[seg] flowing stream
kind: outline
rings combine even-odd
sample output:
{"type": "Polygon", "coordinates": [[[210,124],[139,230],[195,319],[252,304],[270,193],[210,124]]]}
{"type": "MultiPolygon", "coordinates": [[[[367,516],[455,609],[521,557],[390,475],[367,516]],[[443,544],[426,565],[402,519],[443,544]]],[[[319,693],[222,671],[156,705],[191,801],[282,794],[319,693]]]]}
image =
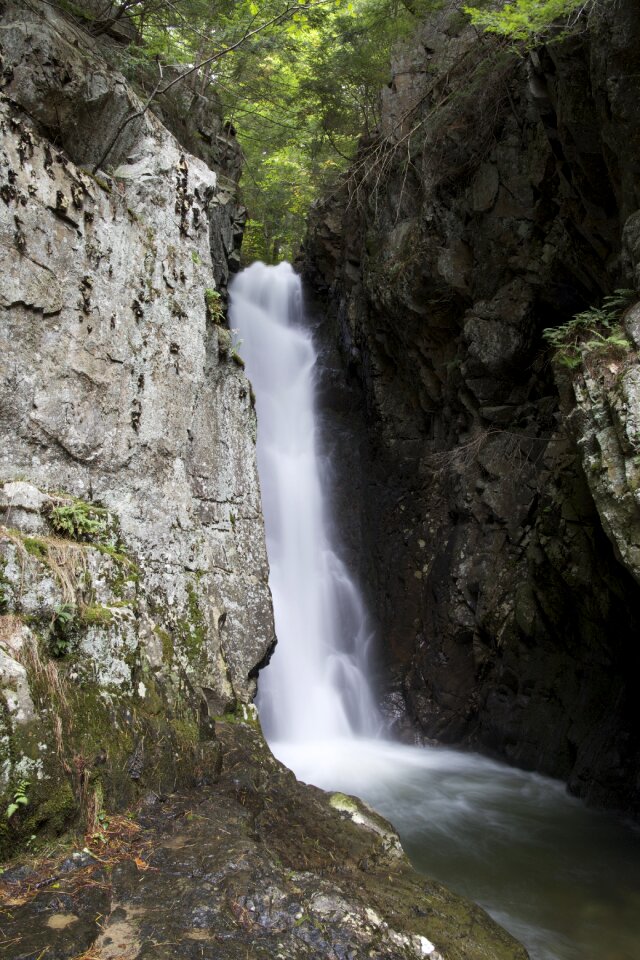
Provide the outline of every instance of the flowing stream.
{"type": "Polygon", "coordinates": [[[471,754],[445,748],[406,746],[387,737],[370,687],[368,663],[372,634],[361,592],[340,557],[326,496],[326,465],[320,455],[314,405],[316,351],[304,320],[300,280],[287,263],[271,268],[257,262],[237,276],[231,288],[231,323],[242,340],[240,349],[255,391],[258,416],[258,456],[278,645],[271,662],[260,674],[259,707],[262,725],[273,752],[304,781],[363,797],[393,822],[415,867],[480,903],[527,947],[533,960],[640,960],[640,830],[616,818],[590,810],[567,794],[561,783],[471,754]]]}

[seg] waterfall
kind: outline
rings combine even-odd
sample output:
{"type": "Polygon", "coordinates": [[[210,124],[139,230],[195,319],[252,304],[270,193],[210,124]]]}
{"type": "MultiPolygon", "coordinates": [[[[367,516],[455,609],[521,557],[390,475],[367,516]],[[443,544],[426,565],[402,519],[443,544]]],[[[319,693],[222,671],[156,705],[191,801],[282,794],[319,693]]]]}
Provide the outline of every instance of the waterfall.
{"type": "Polygon", "coordinates": [[[236,278],[231,289],[231,326],[237,329],[247,373],[254,387],[259,426],[257,448],[276,630],[278,642],[271,664],[260,674],[258,704],[264,732],[271,741],[297,742],[375,734],[381,725],[370,687],[366,663],[373,634],[360,591],[339,555],[326,496],[328,481],[317,434],[315,408],[315,372],[317,356],[310,331],[304,327],[301,282],[288,263],[271,268],[256,262],[236,278]]]}
{"type": "Polygon", "coordinates": [[[258,703],[262,725],[273,752],[304,781],[363,797],[393,821],[415,866],[477,901],[527,946],[532,960],[576,960],[580,957],[611,957],[632,960],[640,955],[640,834],[614,819],[588,810],[557,782],[474,755],[440,747],[412,747],[384,739],[369,680],[368,663],[371,630],[359,588],[341,560],[327,500],[328,473],[317,434],[314,401],[316,350],[304,322],[300,281],[287,263],[271,268],[257,262],[236,277],[231,288],[231,323],[242,339],[240,349],[256,394],[258,421],[258,459],[278,644],[270,664],[260,673],[258,703]]]}

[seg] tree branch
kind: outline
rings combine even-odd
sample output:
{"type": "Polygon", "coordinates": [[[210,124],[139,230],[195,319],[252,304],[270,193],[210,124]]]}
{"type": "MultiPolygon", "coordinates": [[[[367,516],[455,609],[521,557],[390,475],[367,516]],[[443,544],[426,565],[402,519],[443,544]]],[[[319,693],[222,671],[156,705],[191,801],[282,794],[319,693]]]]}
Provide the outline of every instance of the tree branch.
{"type": "Polygon", "coordinates": [[[332,0],[317,0],[313,3],[304,3],[289,5],[281,12],[253,29],[249,30],[237,41],[194,65],[162,87],[162,71],[159,61],[160,80],[141,109],[133,113],[124,120],[118,128],[99,160],[91,170],[94,175],[106,161],[126,127],[134,120],[142,117],[146,113],[156,96],[163,94],[195,72],[227,55],[240,47],[253,37],[271,27],[282,22],[300,11],[307,11],[312,8],[332,2],[332,0]]]}

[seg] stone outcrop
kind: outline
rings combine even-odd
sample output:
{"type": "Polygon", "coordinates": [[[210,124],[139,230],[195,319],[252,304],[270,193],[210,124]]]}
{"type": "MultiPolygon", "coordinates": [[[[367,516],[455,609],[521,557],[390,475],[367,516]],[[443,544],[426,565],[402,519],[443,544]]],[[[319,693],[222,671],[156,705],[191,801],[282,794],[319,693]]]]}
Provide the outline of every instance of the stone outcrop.
{"type": "Polygon", "coordinates": [[[28,783],[29,813],[4,827],[9,847],[21,831],[50,826],[55,833],[79,805],[131,799],[142,788],[165,792],[175,784],[204,778],[216,755],[212,717],[252,701],[257,670],[274,645],[274,635],[255,453],[255,417],[250,389],[224,322],[224,288],[237,251],[242,214],[225,179],[186,149],[149,110],[122,128],[123,119],[141,108],[140,98],[104,57],[110,52],[48,3],[2,3],[0,49],[2,60],[0,183],[2,354],[0,481],[0,704],[0,794],[28,783]]]}
{"type": "Polygon", "coordinates": [[[270,754],[258,730],[241,721],[218,725],[224,760],[213,789],[193,791],[160,802],[152,796],[133,822],[106,824],[104,844],[91,845],[95,854],[76,852],[31,868],[12,868],[0,878],[2,932],[12,960],[30,960],[44,950],[55,960],[70,960],[85,953],[108,960],[116,949],[119,960],[191,960],[195,959],[258,960],[339,957],[399,960],[527,960],[527,952],[475,905],[411,870],[391,826],[356,799],[302,785],[270,754]]]}
{"type": "Polygon", "coordinates": [[[638,709],[632,680],[638,669],[637,415],[636,308],[626,316],[631,347],[599,350],[572,372],[556,362],[541,335],[544,328],[559,326],[618,287],[638,287],[640,18],[634,2],[598,9],[574,36],[520,57],[494,38],[479,36],[451,6],[430,17],[417,38],[397,53],[377,140],[365,144],[337,194],[313,209],[303,268],[317,295],[331,304],[324,336],[339,340],[348,376],[362,387],[369,450],[361,481],[366,499],[367,571],[388,663],[401,679],[409,712],[425,735],[441,740],[470,743],[520,765],[567,779],[574,791],[597,803],[638,811],[638,709]]]}

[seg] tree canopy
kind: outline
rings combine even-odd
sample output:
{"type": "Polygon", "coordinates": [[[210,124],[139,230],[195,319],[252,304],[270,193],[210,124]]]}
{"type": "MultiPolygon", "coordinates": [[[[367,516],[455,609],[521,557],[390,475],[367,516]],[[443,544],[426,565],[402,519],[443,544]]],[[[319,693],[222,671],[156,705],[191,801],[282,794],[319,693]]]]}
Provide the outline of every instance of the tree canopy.
{"type": "MultiPolygon", "coordinates": [[[[136,25],[138,38],[126,53],[131,66],[155,59],[177,67],[194,90],[204,93],[212,88],[222,104],[225,116],[235,129],[245,157],[241,192],[249,211],[244,258],[273,262],[293,255],[303,233],[305,216],[311,202],[332,184],[353,158],[361,135],[373,135],[379,120],[380,89],[389,81],[391,50],[399,39],[415,30],[428,11],[441,7],[445,0],[121,0],[115,3],[105,0],[105,13],[95,21],[99,32],[125,17],[136,25]]],[[[507,0],[500,4],[479,0],[459,4],[480,29],[498,33],[522,43],[543,35],[554,20],[579,14],[592,0],[507,0]]]]}
{"type": "Polygon", "coordinates": [[[360,135],[373,132],[379,119],[379,91],[388,80],[392,44],[413,29],[425,11],[440,0],[207,0],[123,0],[119,8],[135,23],[142,42],[129,51],[130,62],[160,58],[165,64],[200,67],[188,81],[202,93],[211,85],[222,102],[224,114],[237,132],[245,160],[241,191],[250,215],[244,244],[245,258],[272,261],[292,256],[303,232],[305,216],[311,202],[345,169],[354,154],[360,135]]]}

